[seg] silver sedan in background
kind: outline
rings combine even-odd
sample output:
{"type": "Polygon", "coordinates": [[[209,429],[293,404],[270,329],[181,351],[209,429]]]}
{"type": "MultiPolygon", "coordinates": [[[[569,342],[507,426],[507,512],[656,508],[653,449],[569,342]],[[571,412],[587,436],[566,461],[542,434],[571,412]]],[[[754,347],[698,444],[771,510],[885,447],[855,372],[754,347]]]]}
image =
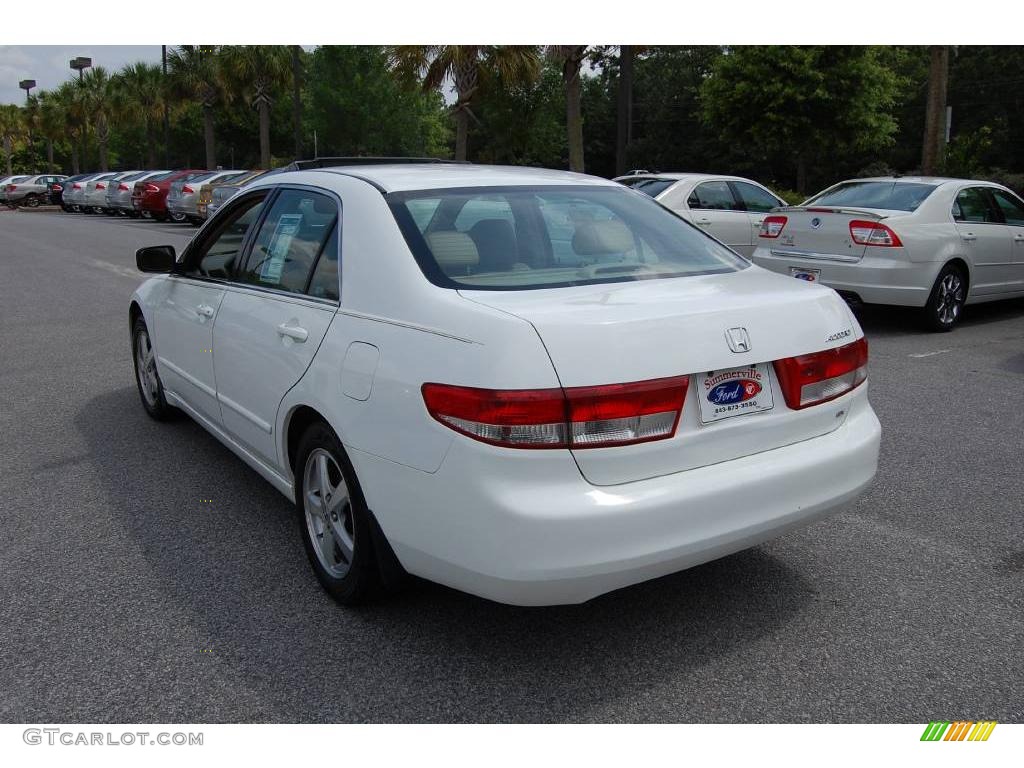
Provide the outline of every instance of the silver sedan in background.
{"type": "Polygon", "coordinates": [[[220,171],[212,171],[191,175],[172,183],[167,198],[167,207],[171,220],[177,222],[189,221],[194,224],[199,224],[203,221],[198,212],[198,204],[201,188],[204,183],[212,183],[222,179],[228,180],[243,175],[246,171],[238,170],[224,170],[220,171]]]}

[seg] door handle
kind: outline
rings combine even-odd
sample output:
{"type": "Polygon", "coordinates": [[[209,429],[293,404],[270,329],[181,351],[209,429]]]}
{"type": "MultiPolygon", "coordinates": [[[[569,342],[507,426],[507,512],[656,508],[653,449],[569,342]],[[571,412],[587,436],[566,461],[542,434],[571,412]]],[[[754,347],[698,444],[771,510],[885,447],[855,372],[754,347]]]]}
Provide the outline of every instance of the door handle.
{"type": "Polygon", "coordinates": [[[976,235],[972,233],[966,233],[961,235],[962,239],[966,241],[973,241],[977,239],[976,235]]]}
{"type": "Polygon", "coordinates": [[[1013,238],[1015,242],[1024,242],[1024,234],[1015,234],[1013,238]]]}
{"type": "Polygon", "coordinates": [[[212,318],[215,313],[215,309],[209,305],[201,304],[196,306],[196,312],[201,316],[207,318],[212,318]]]}
{"type": "Polygon", "coordinates": [[[278,334],[284,337],[288,337],[300,343],[305,342],[308,337],[308,331],[301,327],[284,324],[280,324],[277,328],[278,334]]]}
{"type": "Polygon", "coordinates": [[[700,218],[696,220],[697,224],[701,226],[708,226],[712,223],[710,219],[704,218],[700,218]]]}

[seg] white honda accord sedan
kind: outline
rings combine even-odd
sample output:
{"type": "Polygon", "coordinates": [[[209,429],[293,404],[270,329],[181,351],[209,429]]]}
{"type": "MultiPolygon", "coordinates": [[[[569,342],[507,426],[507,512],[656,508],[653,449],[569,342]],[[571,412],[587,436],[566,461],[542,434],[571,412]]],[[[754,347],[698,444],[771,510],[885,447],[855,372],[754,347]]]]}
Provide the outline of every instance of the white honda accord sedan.
{"type": "Polygon", "coordinates": [[[602,179],[563,172],[456,164],[393,164],[326,167],[269,175],[244,188],[209,220],[179,256],[168,246],[140,249],[137,266],[156,275],[141,285],[130,300],[132,346],[142,404],[158,420],[178,408],[192,417],[296,504],[309,560],[323,586],[342,604],[363,600],[409,573],[498,601],[526,605],[574,603],[737,551],[844,507],[867,487],[876,473],[880,427],[867,397],[867,344],[853,314],[834,291],[759,269],[642,194],[602,179]]]}
{"type": "Polygon", "coordinates": [[[928,177],[859,178],[835,184],[799,206],[781,208],[763,219],[752,261],[773,271],[830,286],[851,300],[920,308],[925,327],[938,331],[950,331],[960,319],[963,305],[1024,296],[1024,203],[1010,190],[990,182],[928,177]]]}

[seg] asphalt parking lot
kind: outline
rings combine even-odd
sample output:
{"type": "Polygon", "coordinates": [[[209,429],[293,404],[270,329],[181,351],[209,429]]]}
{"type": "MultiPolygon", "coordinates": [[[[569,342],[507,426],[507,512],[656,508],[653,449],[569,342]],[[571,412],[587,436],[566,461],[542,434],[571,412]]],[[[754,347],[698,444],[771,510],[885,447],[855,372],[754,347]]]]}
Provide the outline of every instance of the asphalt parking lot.
{"type": "Polygon", "coordinates": [[[540,609],[506,607],[420,581],[383,604],[355,610],[339,608],[321,591],[306,561],[292,509],[284,498],[187,418],[166,425],[150,421],[138,403],[130,355],[126,303],[141,275],[134,270],[134,249],[155,244],[184,245],[195,230],[188,226],[46,212],[0,212],[0,712],[3,722],[325,722],[414,721],[922,722],[939,719],[1024,721],[1024,300],[968,307],[962,327],[945,336],[919,332],[905,312],[870,308],[858,312],[871,344],[870,395],[884,428],[877,483],[849,511],[754,549],[578,606],[540,609]]]}

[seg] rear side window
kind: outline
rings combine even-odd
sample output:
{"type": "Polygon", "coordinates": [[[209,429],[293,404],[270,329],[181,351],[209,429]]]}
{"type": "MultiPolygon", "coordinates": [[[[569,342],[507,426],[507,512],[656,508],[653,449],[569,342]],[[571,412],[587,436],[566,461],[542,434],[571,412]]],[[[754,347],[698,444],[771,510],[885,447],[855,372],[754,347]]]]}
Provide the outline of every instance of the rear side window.
{"type": "Polygon", "coordinates": [[[742,201],[747,211],[756,212],[768,212],[774,208],[784,204],[767,191],[755,185],[745,182],[736,181],[732,182],[742,201]]]}
{"type": "Polygon", "coordinates": [[[973,187],[960,190],[955,200],[952,210],[954,221],[978,223],[999,223],[997,213],[990,204],[987,192],[984,188],[973,187]]]}
{"type": "Polygon", "coordinates": [[[243,272],[239,277],[240,282],[296,293],[304,293],[316,262],[337,222],[338,208],[336,201],[326,195],[302,190],[285,189],[277,197],[261,226],[243,272]]]}
{"type": "Polygon", "coordinates": [[[690,209],[701,210],[743,210],[737,202],[728,183],[724,181],[710,181],[698,184],[690,195],[687,202],[690,209]]]}
{"type": "Polygon", "coordinates": [[[911,182],[891,181],[852,181],[842,183],[809,200],[806,205],[841,206],[886,210],[915,211],[920,205],[935,189],[935,185],[911,182]]]}
{"type": "Polygon", "coordinates": [[[620,183],[631,188],[644,193],[655,198],[677,182],[673,179],[641,178],[629,178],[620,180],[620,183]]]}
{"type": "Polygon", "coordinates": [[[1002,212],[1005,222],[1010,225],[1015,226],[1024,226],[1024,204],[1016,197],[1002,190],[992,189],[991,192],[999,208],[1002,212]]]}
{"type": "Polygon", "coordinates": [[[339,227],[336,223],[318,259],[311,278],[307,294],[313,297],[335,301],[339,301],[339,227]]]}
{"type": "Polygon", "coordinates": [[[446,287],[503,290],[542,288],[728,272],[746,268],[746,262],[656,202],[615,187],[546,187],[446,189],[389,194],[388,200],[401,229],[423,272],[433,283],[446,287]]]}

